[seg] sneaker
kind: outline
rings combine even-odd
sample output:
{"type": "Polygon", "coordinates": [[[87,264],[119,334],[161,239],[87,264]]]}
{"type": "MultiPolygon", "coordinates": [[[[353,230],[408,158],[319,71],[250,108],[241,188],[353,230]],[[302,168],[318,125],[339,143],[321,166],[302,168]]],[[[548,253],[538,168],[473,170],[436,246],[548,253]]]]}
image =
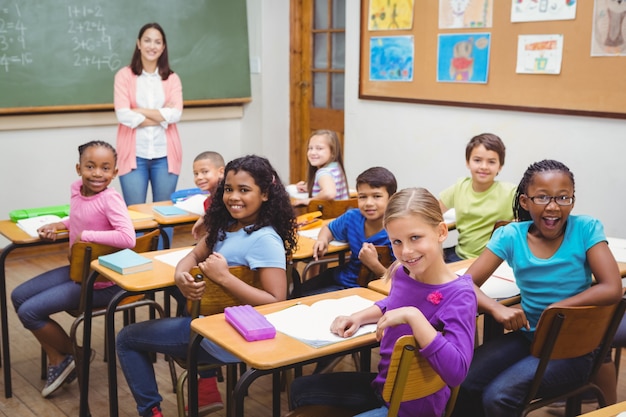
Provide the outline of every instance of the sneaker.
{"type": "MultiPolygon", "coordinates": [[[[217,386],[217,377],[211,377],[209,378],[200,378],[198,381],[198,415],[203,416],[211,413],[215,411],[223,409],[223,402],[217,386]]],[[[188,412],[188,407],[186,406],[184,411],[188,412]]]]}
{"type": "Polygon", "coordinates": [[[57,390],[70,375],[75,368],[75,362],[72,355],[67,355],[63,361],[57,366],[49,366],[47,380],[46,384],[41,393],[44,398],[48,397],[52,393],[57,390]]]}
{"type": "Polygon", "coordinates": [[[163,414],[162,414],[160,409],[156,406],[152,408],[151,411],[152,414],[149,415],[152,417],[163,417],[163,414]]]}
{"type": "MultiPolygon", "coordinates": [[[[77,368],[75,368],[68,376],[65,380],[65,382],[64,382],[66,385],[71,383],[75,380],[76,380],[78,375],[77,372],[77,368]]],[[[90,356],[90,364],[94,359],[96,355],[95,349],[91,349],[90,356]]]]}

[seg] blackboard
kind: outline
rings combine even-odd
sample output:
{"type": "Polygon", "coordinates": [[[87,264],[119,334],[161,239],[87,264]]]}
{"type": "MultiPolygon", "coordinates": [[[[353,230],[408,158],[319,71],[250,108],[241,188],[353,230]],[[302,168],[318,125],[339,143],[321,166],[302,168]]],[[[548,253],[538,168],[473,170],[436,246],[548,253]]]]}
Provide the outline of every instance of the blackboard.
{"type": "Polygon", "coordinates": [[[0,0],[0,114],[95,110],[113,109],[113,76],[121,67],[129,65],[139,30],[145,23],[158,22],[163,28],[167,38],[170,66],[181,78],[185,105],[237,104],[249,101],[251,96],[246,7],[246,0],[106,0],[0,0]]]}
{"type": "MultiPolygon", "coordinates": [[[[548,113],[580,115],[626,119],[626,108],[624,94],[626,90],[626,78],[622,75],[626,66],[626,56],[591,56],[592,32],[594,21],[594,1],[578,1],[575,20],[569,20],[511,23],[512,2],[508,0],[494,0],[493,5],[493,25],[489,28],[467,29],[439,29],[438,1],[415,2],[412,28],[408,30],[368,30],[370,0],[361,0],[360,84],[359,97],[365,99],[412,102],[420,103],[548,113]],[[437,43],[439,34],[467,34],[488,32],[491,36],[488,81],[484,84],[437,82],[437,43]],[[373,81],[370,77],[370,39],[384,36],[413,36],[415,63],[412,81],[373,81]],[[557,75],[545,74],[516,74],[516,60],[518,36],[532,34],[562,34],[564,39],[561,73],[557,75]]],[[[626,32],[626,19],[622,29],[626,32]]]]}

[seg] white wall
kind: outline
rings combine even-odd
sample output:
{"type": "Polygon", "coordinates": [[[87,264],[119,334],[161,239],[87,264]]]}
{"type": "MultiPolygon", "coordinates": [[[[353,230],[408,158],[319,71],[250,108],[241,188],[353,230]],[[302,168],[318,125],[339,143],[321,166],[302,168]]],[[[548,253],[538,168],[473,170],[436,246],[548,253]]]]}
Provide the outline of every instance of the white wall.
{"type": "MultiPolygon", "coordinates": [[[[424,186],[436,193],[466,173],[463,148],[471,136],[486,130],[501,135],[507,146],[507,160],[500,178],[517,184],[527,164],[543,158],[555,158],[567,163],[576,175],[577,200],[575,212],[592,214],[603,220],[608,235],[626,237],[626,224],[622,219],[622,195],[626,185],[626,177],[622,172],[622,155],[626,155],[626,120],[577,117],[371,101],[358,99],[359,1],[347,1],[347,9],[345,162],[349,179],[353,181],[362,170],[375,165],[384,165],[396,174],[401,187],[424,186]]],[[[244,106],[242,118],[211,119],[220,111],[201,110],[205,120],[191,120],[179,122],[184,152],[179,188],[193,187],[191,164],[196,154],[207,149],[218,150],[227,159],[250,153],[262,154],[270,159],[287,183],[289,168],[289,0],[262,1],[248,0],[250,55],[260,63],[260,72],[251,74],[252,102],[244,106]]],[[[27,118],[25,129],[5,130],[8,122],[17,118],[0,117],[0,176],[1,180],[0,218],[8,218],[9,210],[67,203],[69,196],[69,185],[76,177],[74,166],[77,160],[77,146],[89,140],[100,139],[115,142],[115,122],[111,111],[107,121],[75,127],[31,128],[32,118],[27,118]]],[[[52,115],[53,121],[66,125],[76,121],[91,121],[91,115],[52,115]]],[[[8,242],[0,238],[0,247],[8,242]]],[[[35,117],[35,121],[48,117],[35,117]]],[[[117,179],[113,185],[119,189],[117,179]]]]}

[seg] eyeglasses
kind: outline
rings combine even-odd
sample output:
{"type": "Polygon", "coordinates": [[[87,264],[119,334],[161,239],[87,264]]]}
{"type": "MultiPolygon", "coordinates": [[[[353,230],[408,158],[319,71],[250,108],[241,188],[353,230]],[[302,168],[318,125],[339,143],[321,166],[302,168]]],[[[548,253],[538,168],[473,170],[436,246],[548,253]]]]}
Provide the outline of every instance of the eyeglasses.
{"type": "Polygon", "coordinates": [[[536,196],[527,196],[534,204],[539,205],[548,205],[553,199],[557,205],[562,206],[569,206],[573,204],[575,200],[575,196],[555,196],[540,195],[536,196]]]}

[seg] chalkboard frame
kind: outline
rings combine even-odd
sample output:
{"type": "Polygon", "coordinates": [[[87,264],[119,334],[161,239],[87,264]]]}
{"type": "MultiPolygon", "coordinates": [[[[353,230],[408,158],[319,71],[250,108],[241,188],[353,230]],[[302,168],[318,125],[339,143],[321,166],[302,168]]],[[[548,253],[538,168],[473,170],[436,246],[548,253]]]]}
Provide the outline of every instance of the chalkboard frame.
{"type": "Polygon", "coordinates": [[[415,5],[413,29],[407,30],[368,31],[369,0],[361,0],[360,64],[359,99],[371,100],[529,112],[626,119],[626,106],[616,98],[616,91],[626,91],[626,77],[616,78],[615,74],[623,73],[626,57],[590,57],[593,2],[577,2],[577,15],[575,20],[519,23],[510,23],[511,0],[494,1],[493,28],[454,30],[438,28],[438,2],[426,2],[415,5]],[[475,32],[491,32],[492,45],[488,83],[484,84],[440,83],[436,82],[437,35],[460,33],[469,34],[475,32]],[[380,36],[398,36],[409,35],[414,37],[415,59],[413,80],[409,82],[391,81],[373,81],[369,80],[370,38],[380,36]],[[532,75],[515,73],[517,36],[525,34],[548,34],[561,33],[565,36],[562,71],[560,75],[532,75]],[[549,99],[544,102],[528,99],[531,90],[535,92],[551,91],[549,99]],[[572,91],[577,93],[576,100],[572,100],[572,91]]]}
{"type": "MultiPolygon", "coordinates": [[[[106,82],[101,81],[102,75],[95,76],[101,87],[93,87],[95,96],[89,96],[84,101],[79,94],[87,95],[91,86],[85,84],[92,75],[77,75],[77,81],[68,76],[72,83],[76,83],[73,88],[80,93],[70,98],[63,97],[50,104],[50,98],[58,95],[38,92],[45,91],[46,80],[39,86],[36,76],[58,80],[59,74],[46,68],[46,59],[40,59],[44,64],[39,63],[29,80],[33,85],[24,82],[24,74],[30,69],[16,64],[11,70],[17,73],[12,80],[10,72],[4,81],[8,83],[4,86],[0,78],[0,90],[10,90],[13,94],[0,103],[0,115],[12,115],[103,111],[113,110],[113,78],[118,69],[129,64],[139,28],[145,23],[155,21],[161,23],[167,34],[171,68],[182,78],[184,107],[240,106],[251,101],[251,95],[246,0],[234,0],[227,3],[220,0],[198,0],[186,2],[184,6],[189,8],[198,7],[203,14],[200,18],[188,10],[187,15],[165,12],[182,8],[181,4],[168,0],[167,4],[142,8],[142,0],[115,6],[115,2],[101,4],[96,0],[85,3],[89,6],[94,4],[115,17],[109,16],[111,26],[120,25],[119,20],[133,22],[109,31],[119,35],[112,42],[120,65],[109,73],[106,82]],[[24,98],[14,99],[21,90],[28,91],[24,98]],[[132,13],[136,15],[120,18],[120,13],[132,13]],[[47,99],[37,101],[38,94],[47,99]],[[179,48],[182,41],[186,49],[179,48]],[[199,39],[194,41],[193,35],[197,35],[199,39]]],[[[6,15],[0,15],[0,38],[4,34],[8,44],[10,28],[17,26],[20,20],[33,19],[26,14],[34,9],[32,0],[0,0],[0,5],[21,10],[12,23],[6,15]]],[[[27,40],[35,52],[56,48],[65,40],[55,43],[46,42],[46,29],[37,28],[27,40]]],[[[68,7],[74,4],[69,0],[43,7],[68,7]]],[[[67,23],[54,21],[50,25],[56,30],[59,25],[62,35],[67,23]]],[[[17,52],[9,50],[4,53],[5,61],[19,54],[19,47],[17,52]]],[[[55,81],[49,81],[56,89],[55,81]]],[[[21,23],[30,30],[30,25],[21,23]]],[[[91,23],[97,19],[91,16],[91,23]]]]}

